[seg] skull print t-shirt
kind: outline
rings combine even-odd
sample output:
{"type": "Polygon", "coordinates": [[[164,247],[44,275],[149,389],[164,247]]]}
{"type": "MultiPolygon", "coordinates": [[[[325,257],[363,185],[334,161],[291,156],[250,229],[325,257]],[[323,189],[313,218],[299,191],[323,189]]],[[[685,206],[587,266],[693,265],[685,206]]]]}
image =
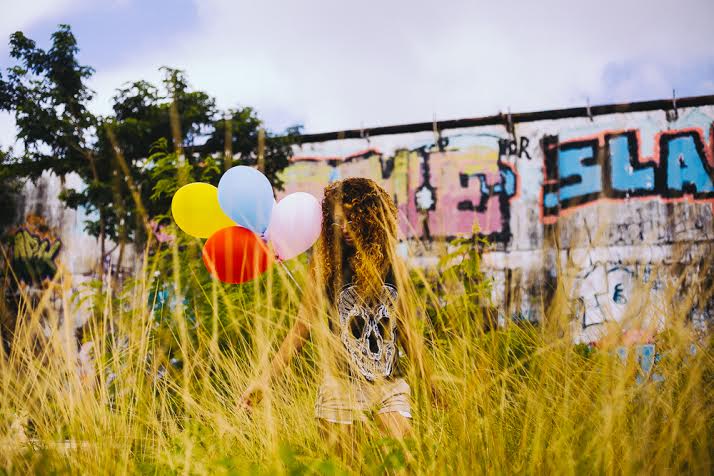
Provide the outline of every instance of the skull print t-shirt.
{"type": "Polygon", "coordinates": [[[342,267],[343,273],[341,286],[336,294],[337,321],[330,326],[337,333],[349,357],[350,363],[349,367],[351,372],[357,371],[367,380],[372,381],[382,378],[391,378],[397,376],[398,346],[398,332],[395,305],[398,293],[392,270],[388,272],[378,296],[368,300],[362,299],[353,283],[353,274],[349,261],[350,252],[347,252],[342,267]]]}

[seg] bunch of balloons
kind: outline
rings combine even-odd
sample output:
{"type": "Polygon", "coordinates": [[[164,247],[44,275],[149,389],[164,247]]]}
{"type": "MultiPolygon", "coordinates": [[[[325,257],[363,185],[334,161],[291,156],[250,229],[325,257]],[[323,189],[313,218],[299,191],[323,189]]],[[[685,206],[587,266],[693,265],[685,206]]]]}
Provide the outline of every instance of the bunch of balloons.
{"type": "Polygon", "coordinates": [[[274,260],[282,261],[293,258],[311,247],[319,236],[321,227],[321,209],[319,203],[312,195],[302,192],[290,193],[276,204],[270,182],[260,171],[246,166],[236,166],[224,173],[217,188],[207,183],[191,183],[180,188],[173,197],[171,207],[173,217],[177,225],[189,235],[200,238],[208,238],[204,245],[202,255],[204,263],[209,272],[223,282],[237,284],[251,280],[263,273],[274,260]]]}

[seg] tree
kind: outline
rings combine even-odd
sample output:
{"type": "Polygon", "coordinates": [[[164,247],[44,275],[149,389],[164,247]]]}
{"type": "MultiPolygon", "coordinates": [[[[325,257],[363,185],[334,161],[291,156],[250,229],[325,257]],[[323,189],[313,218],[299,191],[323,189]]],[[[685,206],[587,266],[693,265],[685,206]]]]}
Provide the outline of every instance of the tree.
{"type": "Polygon", "coordinates": [[[86,105],[92,99],[92,92],[86,85],[86,80],[94,73],[90,67],[79,65],[76,56],[78,49],[76,41],[68,25],[61,25],[52,36],[52,47],[47,51],[38,48],[34,41],[17,32],[10,36],[10,55],[21,63],[8,69],[8,81],[0,80],[0,90],[5,98],[3,108],[14,112],[18,132],[17,139],[23,143],[24,151],[15,165],[23,175],[36,180],[46,169],[63,176],[91,160],[91,144],[87,141],[96,122],[95,117],[88,111],[86,105]]]}
{"type": "MultiPolygon", "coordinates": [[[[252,107],[245,107],[228,111],[225,118],[214,121],[213,131],[202,149],[207,153],[214,154],[225,153],[230,150],[233,155],[228,162],[229,165],[257,165],[258,133],[263,124],[252,107]],[[230,149],[226,148],[226,130],[232,139],[230,149]]],[[[268,131],[265,132],[265,167],[263,172],[268,178],[275,189],[282,190],[284,184],[278,174],[289,165],[289,160],[292,155],[291,145],[295,143],[301,131],[301,126],[295,126],[287,129],[284,134],[280,135],[273,134],[268,131]]]]}
{"type": "MultiPolygon", "coordinates": [[[[153,219],[168,215],[172,195],[181,184],[196,181],[206,181],[216,185],[226,165],[256,165],[259,131],[263,125],[254,109],[246,107],[223,112],[217,110],[214,98],[202,91],[192,90],[184,71],[163,67],[164,80],[161,88],[142,80],[123,85],[114,96],[113,113],[106,117],[96,117],[86,108],[93,94],[86,84],[94,69],[79,64],[77,42],[68,25],[61,25],[52,36],[52,47],[46,52],[19,31],[11,36],[11,56],[19,62],[8,70],[7,81],[0,76],[0,108],[14,112],[23,152],[10,161],[9,176],[37,179],[47,170],[62,178],[70,172],[77,173],[85,185],[79,189],[65,189],[59,197],[71,208],[83,207],[89,214],[85,229],[100,240],[103,258],[106,254],[105,243],[107,239],[118,242],[121,250],[128,241],[143,245],[153,219]]],[[[283,185],[277,174],[288,165],[294,136],[300,131],[297,126],[281,136],[265,131],[264,140],[265,173],[275,188],[281,189],[283,185]]]]}
{"type": "Polygon", "coordinates": [[[114,112],[110,126],[116,147],[120,150],[125,164],[124,171],[133,177],[139,197],[149,218],[166,214],[170,206],[170,197],[156,197],[154,190],[160,177],[156,176],[157,161],[162,160],[162,167],[172,164],[167,173],[178,181],[178,175],[183,174],[185,182],[201,179],[190,171],[205,161],[195,146],[212,126],[216,112],[214,99],[204,92],[190,90],[184,73],[179,70],[163,68],[165,75],[163,90],[145,81],[133,82],[118,90],[114,98],[114,112]]]}
{"type": "MultiPolygon", "coordinates": [[[[134,166],[133,173],[148,215],[153,218],[167,216],[173,194],[184,183],[202,181],[217,185],[223,171],[233,165],[257,165],[258,132],[263,125],[254,108],[247,107],[221,112],[216,109],[214,99],[204,92],[191,89],[184,71],[163,67],[164,79],[162,89],[143,80],[130,83],[119,89],[114,99],[114,113],[112,127],[115,133],[118,147],[122,150],[127,163],[134,166]]],[[[277,190],[282,189],[283,184],[278,173],[287,166],[292,153],[291,144],[301,128],[295,126],[281,136],[265,132],[265,174],[277,190]]]]}
{"type": "MultiPolygon", "coordinates": [[[[100,239],[103,254],[106,234],[113,226],[111,207],[106,198],[110,193],[107,189],[107,180],[111,173],[111,164],[94,152],[93,141],[98,120],[86,107],[93,95],[86,83],[93,73],[92,67],[80,65],[77,59],[78,49],[77,42],[68,25],[60,25],[57,31],[52,34],[52,47],[46,51],[36,46],[35,42],[18,31],[10,37],[10,55],[20,63],[9,68],[7,81],[0,79],[0,90],[5,98],[2,108],[13,112],[18,131],[17,140],[21,143],[23,152],[14,158],[10,165],[13,176],[27,177],[35,181],[46,171],[53,172],[63,180],[67,173],[76,172],[88,186],[81,192],[94,206],[87,209],[98,213],[97,227],[88,226],[88,231],[100,239]]],[[[80,201],[77,194],[69,190],[63,197],[69,205],[75,207],[80,201]]]]}
{"type": "Polygon", "coordinates": [[[20,181],[11,173],[11,168],[7,166],[11,157],[10,153],[0,149],[0,238],[4,235],[7,229],[16,223],[18,218],[17,213],[18,199],[21,187],[20,181]]]}

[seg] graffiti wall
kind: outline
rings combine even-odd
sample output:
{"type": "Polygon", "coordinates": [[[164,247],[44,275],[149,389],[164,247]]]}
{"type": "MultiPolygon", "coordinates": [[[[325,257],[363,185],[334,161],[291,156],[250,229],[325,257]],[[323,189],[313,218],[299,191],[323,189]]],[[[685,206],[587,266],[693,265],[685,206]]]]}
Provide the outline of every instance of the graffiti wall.
{"type": "Polygon", "coordinates": [[[14,231],[14,238],[12,242],[12,267],[18,279],[22,282],[38,286],[44,280],[50,280],[54,278],[57,272],[57,259],[62,243],[56,232],[48,227],[43,217],[31,214],[26,217],[25,224],[14,231]]]}
{"type": "MultiPolygon", "coordinates": [[[[494,281],[494,300],[512,315],[539,320],[548,299],[558,287],[565,289],[573,319],[575,340],[586,342],[597,340],[606,324],[626,322],[631,309],[639,309],[656,328],[666,325],[668,294],[677,288],[696,289],[712,279],[710,261],[714,236],[714,105],[667,110],[658,110],[455,129],[305,143],[296,147],[292,165],[284,171],[285,193],[308,191],[321,198],[323,186],[342,177],[361,176],[374,178],[391,194],[400,212],[400,231],[406,243],[432,243],[471,232],[475,224],[492,245],[483,258],[494,281]]],[[[698,302],[694,297],[688,312],[701,329],[711,323],[711,302],[698,302]]],[[[417,251],[437,247],[411,246],[411,260],[428,264],[430,257],[417,251]]]]}
{"type": "MultiPolygon", "coordinates": [[[[18,224],[7,231],[9,256],[14,274],[13,282],[23,289],[23,294],[36,301],[44,294],[49,292],[49,303],[59,311],[63,301],[58,290],[62,290],[75,297],[83,282],[99,277],[99,265],[102,258],[98,240],[88,235],[85,230],[86,212],[80,209],[76,211],[65,207],[58,197],[64,187],[80,188],[82,184],[78,176],[69,173],[64,181],[52,174],[46,172],[35,183],[27,182],[20,197],[18,215],[23,217],[18,224]]],[[[106,270],[118,271],[113,264],[118,254],[115,244],[110,242],[106,246],[107,254],[103,257],[106,270]]],[[[88,317],[85,311],[78,308],[69,313],[76,320],[72,324],[77,327],[81,326],[88,317]]],[[[131,262],[133,250],[128,248],[126,263],[131,262]]],[[[6,293],[20,293],[19,289],[4,289],[6,293]]]]}

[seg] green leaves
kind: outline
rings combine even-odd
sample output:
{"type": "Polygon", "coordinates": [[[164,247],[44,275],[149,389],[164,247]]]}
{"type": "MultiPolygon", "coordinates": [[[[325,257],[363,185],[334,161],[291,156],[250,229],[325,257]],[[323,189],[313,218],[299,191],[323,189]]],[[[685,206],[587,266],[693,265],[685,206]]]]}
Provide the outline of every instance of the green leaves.
{"type": "Polygon", "coordinates": [[[488,240],[479,235],[478,224],[476,221],[472,235],[454,239],[449,246],[449,251],[440,258],[438,266],[446,280],[450,279],[463,282],[467,297],[483,300],[490,294],[491,284],[481,269],[481,257],[483,250],[489,246],[488,240]]]}
{"type": "Polygon", "coordinates": [[[58,30],[52,35],[52,47],[46,51],[37,47],[34,41],[28,38],[21,32],[14,33],[10,40],[10,55],[20,63],[8,69],[8,81],[0,79],[0,97],[3,101],[1,108],[13,111],[18,129],[18,139],[23,142],[24,150],[20,162],[24,167],[24,175],[34,179],[38,177],[47,169],[62,176],[81,167],[86,160],[88,149],[86,141],[90,129],[96,122],[96,118],[87,110],[86,103],[92,98],[93,92],[85,85],[93,70],[89,67],[80,65],[75,57],[78,51],[76,40],[68,25],[60,25],[58,30]]]}
{"type": "MultiPolygon", "coordinates": [[[[221,112],[217,110],[215,99],[205,92],[192,89],[185,71],[163,66],[164,80],[159,86],[140,79],[123,85],[113,98],[113,115],[99,118],[88,111],[88,104],[94,95],[86,83],[95,70],[79,63],[76,57],[80,49],[69,25],[60,25],[51,37],[51,47],[45,51],[20,31],[12,35],[10,56],[18,62],[7,70],[7,81],[0,75],[0,110],[13,111],[24,153],[14,158],[10,176],[37,179],[47,170],[60,176],[77,173],[86,185],[81,189],[64,191],[60,197],[70,208],[84,208],[90,213],[85,230],[103,239],[141,241],[145,236],[145,225],[154,218],[167,216],[173,194],[186,181],[199,181],[217,184],[226,164],[256,165],[259,132],[262,123],[253,107],[243,107],[221,112]],[[233,155],[226,160],[226,150],[233,155]]],[[[277,189],[283,188],[278,173],[289,164],[292,143],[300,128],[293,128],[284,136],[265,133],[265,174],[277,189]]]]}

